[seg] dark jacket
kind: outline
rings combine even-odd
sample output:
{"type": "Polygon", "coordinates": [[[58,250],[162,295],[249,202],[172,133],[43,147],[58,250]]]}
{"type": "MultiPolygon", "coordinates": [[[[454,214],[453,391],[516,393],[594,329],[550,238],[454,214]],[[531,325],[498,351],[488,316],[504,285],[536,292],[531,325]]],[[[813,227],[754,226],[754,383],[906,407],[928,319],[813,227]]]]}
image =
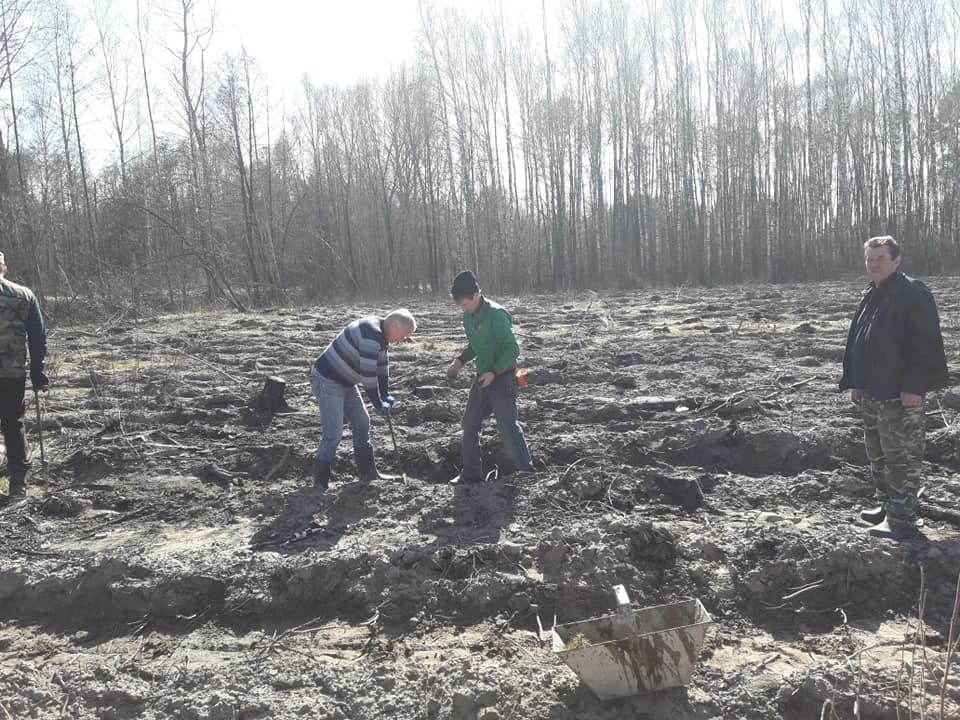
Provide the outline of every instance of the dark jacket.
{"type": "Polygon", "coordinates": [[[843,363],[843,376],[839,384],[840,390],[851,388],[863,390],[878,400],[898,399],[902,392],[920,395],[947,385],[948,377],[944,348],[935,300],[926,285],[899,272],[894,272],[877,288],[872,283],[867,287],[850,327],[843,363]],[[859,372],[853,366],[856,355],[855,346],[858,336],[864,345],[859,372]],[[871,304],[876,305],[873,312],[863,313],[871,304]],[[858,328],[858,321],[862,315],[867,319],[858,328]],[[855,381],[858,376],[862,377],[862,382],[855,381]]]}

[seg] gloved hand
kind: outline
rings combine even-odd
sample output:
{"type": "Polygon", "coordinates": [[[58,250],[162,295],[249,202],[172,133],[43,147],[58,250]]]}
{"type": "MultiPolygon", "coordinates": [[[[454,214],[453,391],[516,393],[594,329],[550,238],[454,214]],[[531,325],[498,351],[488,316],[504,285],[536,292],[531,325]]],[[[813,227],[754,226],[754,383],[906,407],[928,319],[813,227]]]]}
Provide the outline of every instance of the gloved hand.
{"type": "Polygon", "coordinates": [[[385,415],[390,415],[393,407],[395,403],[395,398],[389,395],[382,399],[381,404],[381,412],[385,415]]]}
{"type": "Polygon", "coordinates": [[[47,377],[43,372],[31,370],[30,374],[32,387],[33,391],[47,390],[49,387],[49,381],[47,377]]]}
{"type": "Polygon", "coordinates": [[[455,379],[458,375],[460,371],[463,367],[463,364],[458,357],[453,362],[447,369],[447,376],[451,379],[455,379]]]}

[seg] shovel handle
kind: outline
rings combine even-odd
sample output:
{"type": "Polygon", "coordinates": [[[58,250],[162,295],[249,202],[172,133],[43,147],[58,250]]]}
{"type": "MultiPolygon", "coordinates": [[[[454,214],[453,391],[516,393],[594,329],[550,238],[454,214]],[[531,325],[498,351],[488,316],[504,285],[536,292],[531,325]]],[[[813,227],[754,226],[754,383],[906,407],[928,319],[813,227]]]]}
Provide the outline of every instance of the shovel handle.
{"type": "Polygon", "coordinates": [[[46,461],[42,430],[42,414],[40,398],[38,390],[34,390],[35,404],[37,419],[37,426],[41,459],[41,475],[44,485],[46,484],[46,461]]]}
{"type": "Polygon", "coordinates": [[[388,424],[391,436],[395,454],[399,457],[399,455],[397,443],[391,415],[387,413],[388,424]]]}

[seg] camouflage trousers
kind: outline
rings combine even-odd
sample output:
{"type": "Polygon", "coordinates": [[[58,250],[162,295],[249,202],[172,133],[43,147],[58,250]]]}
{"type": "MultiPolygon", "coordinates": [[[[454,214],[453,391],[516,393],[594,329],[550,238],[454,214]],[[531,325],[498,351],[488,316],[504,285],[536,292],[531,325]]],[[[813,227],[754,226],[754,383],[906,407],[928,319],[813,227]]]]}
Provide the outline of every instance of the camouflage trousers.
{"type": "Polygon", "coordinates": [[[925,444],[925,417],[923,405],[915,408],[904,408],[899,399],[880,401],[864,393],[861,403],[861,409],[864,426],[864,442],[873,477],[878,502],[886,508],[890,524],[911,526],[916,524],[917,495],[921,484],[922,463],[925,444]]]}
{"type": "Polygon", "coordinates": [[[6,450],[6,454],[9,472],[13,476],[23,477],[29,466],[23,420],[25,412],[25,399],[26,378],[0,378],[0,430],[6,450]]]}

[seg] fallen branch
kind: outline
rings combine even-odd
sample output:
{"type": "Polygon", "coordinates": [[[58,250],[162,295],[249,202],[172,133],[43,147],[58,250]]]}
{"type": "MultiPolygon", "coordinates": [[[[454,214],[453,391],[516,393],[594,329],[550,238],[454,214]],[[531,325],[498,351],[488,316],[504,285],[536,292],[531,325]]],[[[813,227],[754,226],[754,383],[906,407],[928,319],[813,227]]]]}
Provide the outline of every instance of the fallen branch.
{"type": "Polygon", "coordinates": [[[589,458],[586,456],[580,458],[569,464],[560,477],[559,480],[562,483],[564,479],[571,469],[581,462],[583,462],[589,458]]]}
{"type": "Polygon", "coordinates": [[[242,473],[237,473],[226,470],[212,463],[205,465],[198,471],[197,476],[201,479],[215,482],[223,486],[238,485],[242,484],[242,473]]]}
{"type": "Polygon", "coordinates": [[[807,384],[817,379],[817,376],[813,376],[794,383],[783,388],[779,388],[772,392],[762,397],[762,400],[769,400],[783,393],[794,390],[807,384]]]}
{"type": "Polygon", "coordinates": [[[782,600],[787,601],[795,598],[810,591],[821,588],[825,585],[822,580],[820,580],[800,588],[789,595],[783,596],[782,600]]]}
{"type": "Polygon", "coordinates": [[[760,670],[764,668],[782,656],[779,652],[775,652],[758,662],[753,665],[753,669],[755,672],[760,670]]]}
{"type": "Polygon", "coordinates": [[[248,549],[252,551],[270,547],[283,547],[290,544],[304,540],[316,534],[327,531],[327,528],[322,526],[313,526],[300,531],[286,538],[262,541],[248,546],[248,549]]]}
{"type": "Polygon", "coordinates": [[[7,549],[9,550],[23,554],[23,555],[41,557],[58,557],[62,555],[62,553],[51,551],[38,551],[14,546],[7,549]]]}
{"type": "Polygon", "coordinates": [[[172,351],[201,364],[225,376],[236,384],[241,386],[246,385],[244,381],[232,375],[217,365],[195,355],[193,355],[173,346],[146,338],[143,338],[143,342],[161,348],[165,351],[172,351]]]}
{"type": "Polygon", "coordinates": [[[25,507],[28,499],[27,496],[16,500],[9,500],[4,504],[0,505],[0,514],[4,514],[8,511],[16,508],[17,509],[25,507]]]}
{"type": "Polygon", "coordinates": [[[126,514],[122,516],[100,524],[80,535],[80,537],[89,537],[99,532],[108,527],[147,515],[151,512],[153,508],[149,506],[126,514]]]}
{"type": "Polygon", "coordinates": [[[919,505],[917,510],[918,514],[930,519],[944,521],[954,525],[960,527],[960,512],[952,510],[936,505],[932,505],[928,503],[924,503],[919,505]]]}
{"type": "Polygon", "coordinates": [[[313,628],[307,628],[312,624],[320,620],[319,616],[296,626],[288,629],[278,634],[275,632],[270,641],[267,647],[259,651],[255,658],[258,659],[270,653],[276,646],[280,642],[289,635],[322,630],[337,627],[336,623],[313,628]]]}

